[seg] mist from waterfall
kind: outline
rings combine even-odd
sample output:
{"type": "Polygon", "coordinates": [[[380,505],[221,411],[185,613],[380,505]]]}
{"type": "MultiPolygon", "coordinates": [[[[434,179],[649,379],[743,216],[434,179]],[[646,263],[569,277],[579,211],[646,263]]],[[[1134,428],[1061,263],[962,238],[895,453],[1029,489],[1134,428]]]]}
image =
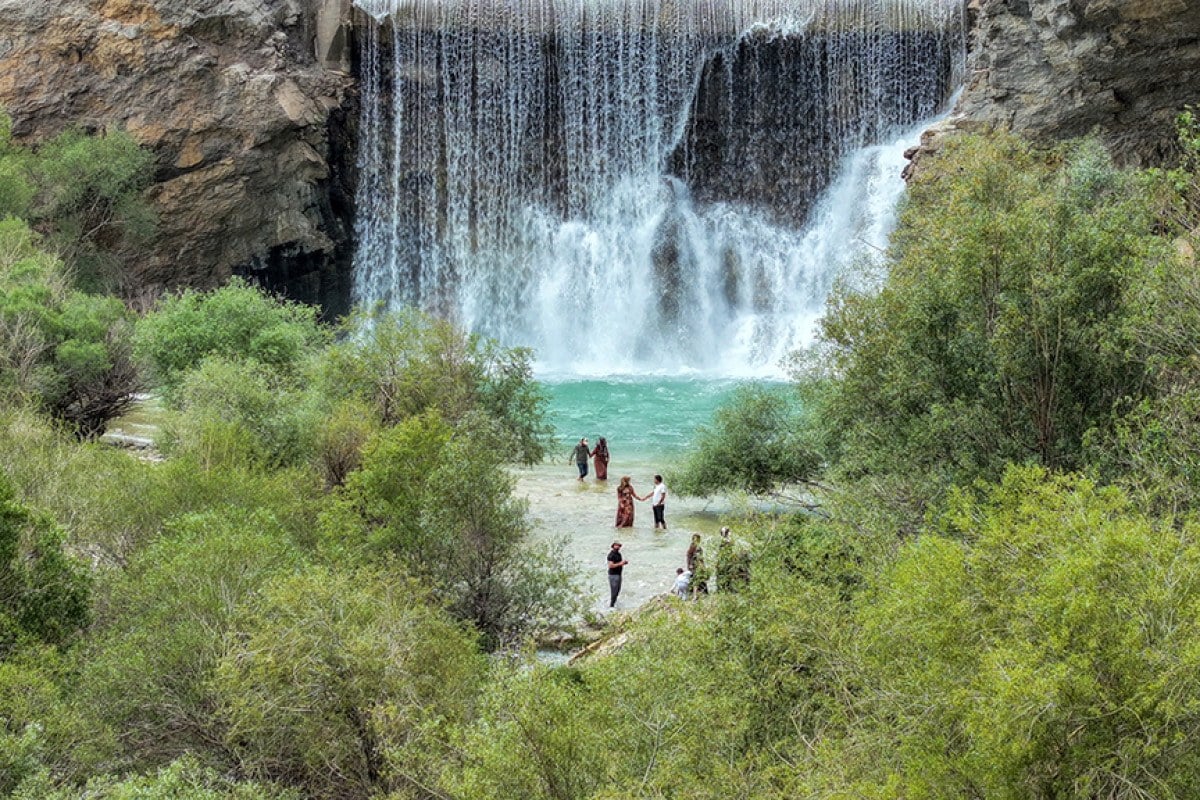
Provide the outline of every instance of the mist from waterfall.
{"type": "Polygon", "coordinates": [[[372,18],[361,53],[362,109],[355,301],[368,306],[414,304],[506,343],[534,347],[541,373],[575,375],[641,374],[778,375],[781,356],[808,340],[834,277],[861,259],[876,259],[885,244],[902,184],[903,153],[962,79],[964,24],[958,0],[412,0],[358,0],[372,18]]]}

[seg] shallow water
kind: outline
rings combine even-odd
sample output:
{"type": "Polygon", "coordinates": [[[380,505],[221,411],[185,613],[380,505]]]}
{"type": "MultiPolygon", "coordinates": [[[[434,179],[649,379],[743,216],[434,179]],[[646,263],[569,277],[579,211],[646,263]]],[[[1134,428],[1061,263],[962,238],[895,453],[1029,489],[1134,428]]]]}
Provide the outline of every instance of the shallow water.
{"type": "Polygon", "coordinates": [[[616,489],[620,476],[628,474],[638,495],[650,494],[656,472],[668,476],[695,435],[695,428],[710,421],[713,412],[737,386],[735,381],[646,377],[551,381],[543,383],[550,396],[550,412],[562,445],[543,465],[513,470],[518,480],[517,494],[528,499],[535,529],[540,535],[565,537],[569,554],[584,576],[584,587],[590,599],[589,607],[601,613],[608,610],[607,556],[612,541],[620,540],[627,560],[617,610],[629,610],[670,589],[693,533],[700,533],[711,566],[715,556],[717,531],[734,510],[725,499],[682,499],[671,493],[668,479],[667,531],[654,530],[650,502],[636,502],[634,528],[616,530],[616,489]],[[570,450],[582,435],[593,445],[600,434],[607,438],[611,456],[608,481],[597,481],[591,473],[580,483],[570,450]]]}

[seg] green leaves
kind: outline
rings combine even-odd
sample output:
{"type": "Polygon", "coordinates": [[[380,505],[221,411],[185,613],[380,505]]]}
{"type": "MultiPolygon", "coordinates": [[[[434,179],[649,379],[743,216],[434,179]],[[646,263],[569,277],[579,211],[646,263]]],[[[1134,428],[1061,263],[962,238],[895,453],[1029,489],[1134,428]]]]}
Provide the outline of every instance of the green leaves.
{"type": "Polygon", "coordinates": [[[837,432],[834,450],[842,472],[944,472],[951,481],[998,475],[1005,462],[1035,460],[1049,467],[1079,467],[1084,434],[1104,422],[1115,400],[1140,384],[1143,365],[1130,355],[1123,321],[1131,314],[1127,288],[1162,251],[1136,185],[1112,165],[1098,144],[1083,141],[1059,154],[1038,152],[1012,138],[958,137],[912,187],[891,247],[891,273],[877,293],[840,289],[821,328],[835,364],[833,392],[822,412],[826,429],[837,432]]]}
{"type": "Polygon", "coordinates": [[[38,515],[17,502],[10,484],[0,475],[0,659],[5,658],[14,648],[27,640],[65,646],[90,620],[89,595],[90,581],[86,572],[64,552],[63,534],[48,518],[38,515]]]}
{"type": "Polygon", "coordinates": [[[236,278],[226,286],[208,293],[189,291],[166,299],[159,308],[138,322],[135,351],[140,360],[147,364],[156,383],[169,398],[173,398],[188,373],[198,367],[205,358],[217,357],[232,361],[256,361],[283,379],[297,380],[305,361],[328,340],[328,333],[317,324],[316,309],[274,298],[236,278]]]}
{"type": "Polygon", "coordinates": [[[37,237],[22,222],[0,220],[0,386],[19,397],[32,400],[70,426],[79,435],[88,439],[103,433],[108,421],[128,408],[141,385],[130,357],[131,320],[123,304],[115,298],[90,295],[71,289],[61,262],[40,249],[37,237]]]}
{"type": "Polygon", "coordinates": [[[1197,778],[1195,759],[1173,744],[1190,738],[1200,705],[1175,701],[1195,694],[1197,615],[1200,610],[1200,540],[1194,527],[1156,523],[1136,512],[1121,493],[1075,477],[1052,477],[1042,470],[1012,468],[1000,484],[952,494],[937,535],[925,536],[903,549],[863,616],[876,667],[878,714],[900,720],[902,761],[919,774],[929,768],[944,781],[940,797],[958,797],[969,785],[984,796],[1013,798],[1119,794],[1132,786],[1158,796],[1184,796],[1197,778]]]}
{"type": "Polygon", "coordinates": [[[66,131],[32,150],[16,145],[11,138],[11,120],[0,111],[0,219],[10,215],[29,222],[67,262],[81,289],[126,288],[125,268],[134,257],[133,248],[152,237],[155,219],[143,194],[153,177],[154,157],[125,132],[113,131],[90,135],[75,129],[66,131]]]}
{"type": "Polygon", "coordinates": [[[744,492],[761,496],[787,485],[801,483],[814,477],[821,462],[809,442],[802,438],[805,424],[796,400],[783,390],[748,384],[739,388],[715,414],[712,423],[697,431],[696,442],[678,474],[672,476],[672,488],[683,495],[706,496],[724,492],[744,492]]]}

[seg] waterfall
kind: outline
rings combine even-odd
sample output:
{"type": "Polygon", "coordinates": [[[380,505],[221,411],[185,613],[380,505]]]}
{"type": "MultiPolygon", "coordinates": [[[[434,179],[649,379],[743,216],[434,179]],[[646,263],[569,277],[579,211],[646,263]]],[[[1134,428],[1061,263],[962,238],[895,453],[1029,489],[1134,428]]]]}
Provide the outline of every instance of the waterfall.
{"type": "Polygon", "coordinates": [[[901,155],[923,122],[941,111],[962,78],[965,36],[962,0],[356,0],[368,17],[361,52],[362,109],[354,300],[363,305],[417,305],[503,342],[534,347],[540,370],[574,374],[647,373],[776,374],[780,357],[808,339],[834,276],[884,246],[900,182],[901,155]]]}

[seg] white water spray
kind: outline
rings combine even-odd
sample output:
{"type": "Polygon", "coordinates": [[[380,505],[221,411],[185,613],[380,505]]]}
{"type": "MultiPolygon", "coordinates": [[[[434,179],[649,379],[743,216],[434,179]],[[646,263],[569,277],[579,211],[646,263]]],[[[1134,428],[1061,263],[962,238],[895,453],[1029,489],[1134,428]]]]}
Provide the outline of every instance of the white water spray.
{"type": "Polygon", "coordinates": [[[363,109],[355,299],[362,304],[415,304],[508,343],[534,347],[541,371],[579,375],[643,372],[773,375],[782,356],[808,339],[834,276],[885,244],[901,182],[902,154],[961,79],[963,34],[961,2],[951,0],[358,0],[380,24],[368,27],[362,62],[363,109]]]}

